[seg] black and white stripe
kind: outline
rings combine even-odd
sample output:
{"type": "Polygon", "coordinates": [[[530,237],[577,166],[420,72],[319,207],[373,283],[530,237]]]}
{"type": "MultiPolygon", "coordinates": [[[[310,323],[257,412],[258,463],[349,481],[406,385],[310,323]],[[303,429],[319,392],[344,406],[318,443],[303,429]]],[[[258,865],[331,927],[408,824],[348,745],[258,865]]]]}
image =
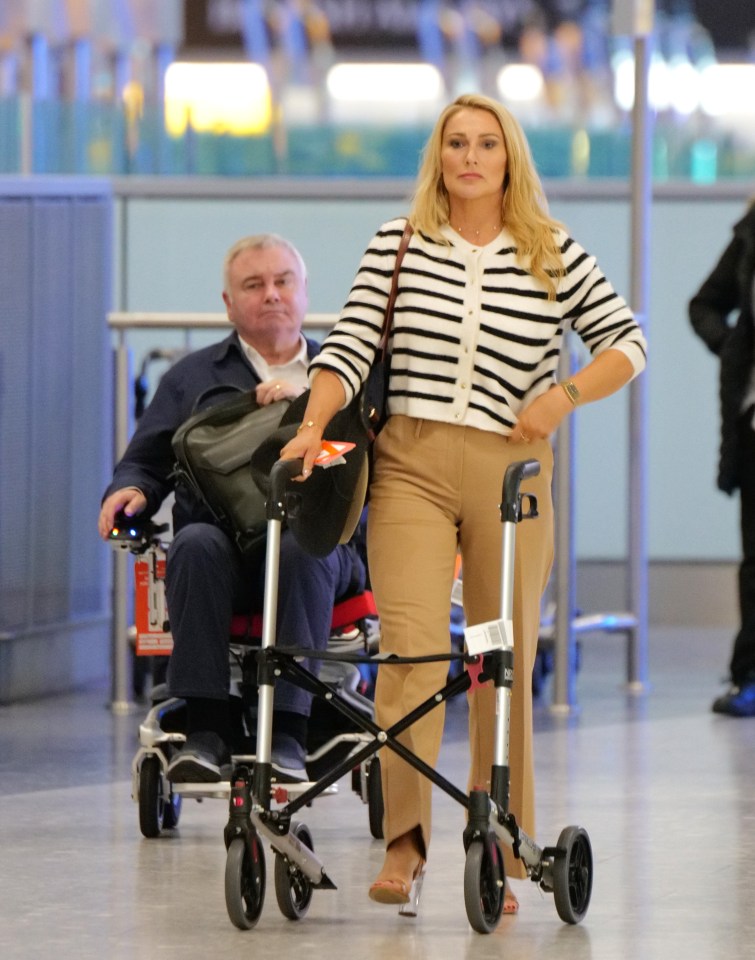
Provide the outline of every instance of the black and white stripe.
{"type": "MultiPolygon", "coordinates": [[[[509,433],[523,403],[548,389],[555,379],[564,330],[571,325],[593,356],[611,347],[624,351],[637,373],[645,367],[645,339],[627,304],[614,290],[595,262],[569,235],[560,235],[566,275],[559,279],[556,300],[548,300],[544,287],[519,265],[513,241],[503,232],[500,243],[477,249],[449,231],[450,247],[414,233],[401,268],[391,341],[390,412],[509,433]]],[[[357,392],[370,366],[380,337],[396,253],[405,222],[400,218],[384,224],[366,249],[347,302],[310,369],[327,368],[341,375],[349,398],[357,392]]]]}

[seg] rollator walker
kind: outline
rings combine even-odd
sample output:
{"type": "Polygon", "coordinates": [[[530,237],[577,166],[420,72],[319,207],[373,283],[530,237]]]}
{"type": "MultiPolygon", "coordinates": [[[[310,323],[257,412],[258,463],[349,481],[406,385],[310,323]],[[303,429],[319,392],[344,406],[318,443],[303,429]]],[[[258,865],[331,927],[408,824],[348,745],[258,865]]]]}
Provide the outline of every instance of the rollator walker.
{"type": "MultiPolygon", "coordinates": [[[[223,833],[227,852],[225,875],[225,899],[230,920],[240,929],[253,929],[262,913],[266,888],[266,871],[263,838],[268,841],[275,856],[274,885],[279,908],[285,917],[297,921],[305,916],[315,890],[335,889],[335,885],[315,853],[311,830],[294,816],[351,769],[384,748],[391,749],[469,811],[463,838],[465,850],[464,897],[467,916],[475,932],[490,934],[497,926],[503,911],[505,876],[500,844],[505,844],[524,862],[529,879],[554,896],[557,913],[565,923],[575,924],[583,920],[589,906],[593,880],[593,858],[588,834],[581,826],[564,827],[555,846],[542,848],[524,833],[509,810],[509,720],[515,653],[512,632],[515,538],[517,523],[537,517],[536,497],[519,491],[522,480],[538,475],[541,466],[535,459],[511,464],[506,471],[502,490],[503,555],[500,621],[480,625],[467,632],[467,653],[412,658],[354,657],[355,662],[415,663],[459,659],[482,668],[480,680],[492,679],[496,690],[495,741],[490,793],[475,789],[468,796],[403,745],[396,737],[440,703],[470,688],[474,681],[466,669],[386,731],[354,710],[349,703],[298,664],[297,657],[312,656],[311,651],[275,648],[281,526],[286,516],[286,486],[289,479],[301,474],[302,460],[277,460],[271,471],[266,517],[268,526],[262,644],[257,656],[259,699],[256,760],[252,766],[238,764],[232,773],[229,818],[223,833]],[[271,783],[271,756],[273,693],[276,676],[283,676],[331,704],[370,736],[364,746],[293,798],[271,783]]],[[[416,916],[419,898],[418,888],[399,913],[416,916]]],[[[330,658],[327,652],[317,655],[322,661],[330,658]]]]}

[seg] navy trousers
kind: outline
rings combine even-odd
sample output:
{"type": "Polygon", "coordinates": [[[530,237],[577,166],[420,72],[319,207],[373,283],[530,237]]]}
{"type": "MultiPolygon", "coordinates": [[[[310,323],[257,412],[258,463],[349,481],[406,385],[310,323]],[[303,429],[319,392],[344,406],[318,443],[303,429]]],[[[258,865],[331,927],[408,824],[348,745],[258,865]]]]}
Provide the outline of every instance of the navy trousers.
{"type": "MultiPolygon", "coordinates": [[[[228,699],[230,682],[229,635],[233,614],[261,610],[264,596],[264,553],[253,560],[244,559],[223,531],[210,524],[196,523],[180,528],[169,548],[166,571],[166,596],[174,647],[168,664],[167,685],[172,696],[228,699]]],[[[326,558],[316,558],[303,551],[289,531],[283,530],[281,543],[276,645],[323,650],[327,647],[334,600],[363,590],[366,578],[364,566],[353,546],[339,546],[326,558]]],[[[309,716],[312,695],[285,681],[276,681],[274,708],[309,716]]],[[[318,661],[308,661],[303,664],[316,673],[318,661]]]]}

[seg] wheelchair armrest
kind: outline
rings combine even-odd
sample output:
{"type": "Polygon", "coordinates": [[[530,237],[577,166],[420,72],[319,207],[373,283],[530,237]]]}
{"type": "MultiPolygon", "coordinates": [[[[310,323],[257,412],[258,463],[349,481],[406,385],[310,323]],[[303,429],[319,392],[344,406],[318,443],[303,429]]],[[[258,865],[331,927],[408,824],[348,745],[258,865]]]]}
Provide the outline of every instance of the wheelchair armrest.
{"type": "Polygon", "coordinates": [[[135,517],[128,517],[123,514],[118,514],[115,519],[115,523],[108,537],[108,542],[117,549],[124,549],[136,554],[144,553],[151,545],[160,543],[160,535],[169,529],[169,523],[156,524],[150,519],[135,517]]]}

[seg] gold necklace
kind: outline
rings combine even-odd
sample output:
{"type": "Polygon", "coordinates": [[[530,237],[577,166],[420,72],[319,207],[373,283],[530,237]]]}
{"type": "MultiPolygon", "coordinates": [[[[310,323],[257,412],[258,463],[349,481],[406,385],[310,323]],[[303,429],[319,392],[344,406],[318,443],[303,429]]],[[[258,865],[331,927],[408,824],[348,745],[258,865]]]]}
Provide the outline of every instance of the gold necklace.
{"type": "MultiPolygon", "coordinates": [[[[474,234],[475,240],[479,239],[481,233],[486,234],[490,231],[485,228],[480,228],[482,229],[471,230],[474,234]]],[[[464,235],[466,228],[464,228],[451,224],[452,228],[461,235],[464,235]]],[[[494,234],[496,237],[502,228],[502,224],[499,222],[496,226],[492,228],[494,230],[494,234]]]]}

